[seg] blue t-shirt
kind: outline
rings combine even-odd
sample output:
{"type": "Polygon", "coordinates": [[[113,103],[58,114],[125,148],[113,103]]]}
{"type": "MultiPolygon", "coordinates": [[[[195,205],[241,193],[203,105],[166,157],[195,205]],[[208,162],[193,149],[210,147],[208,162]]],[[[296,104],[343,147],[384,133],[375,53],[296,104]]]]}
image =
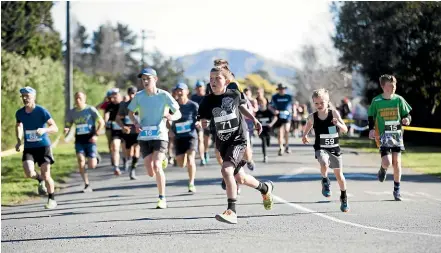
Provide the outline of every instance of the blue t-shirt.
{"type": "Polygon", "coordinates": [[[193,94],[190,99],[190,100],[195,102],[199,105],[201,103],[205,96],[201,96],[196,94],[193,94]]]}
{"type": "Polygon", "coordinates": [[[172,127],[172,129],[177,139],[179,138],[188,137],[192,137],[197,138],[197,134],[195,126],[197,119],[196,120],[198,113],[199,106],[196,102],[189,100],[186,104],[182,105],[182,104],[179,105],[182,116],[179,120],[173,122],[172,127]]]}
{"type": "Polygon", "coordinates": [[[23,127],[24,137],[25,141],[24,144],[24,148],[31,148],[46,147],[51,145],[51,143],[47,133],[45,133],[41,136],[37,134],[36,130],[39,128],[45,128],[47,124],[46,124],[48,120],[52,118],[49,112],[42,106],[37,105],[31,113],[27,113],[24,107],[16,111],[16,119],[17,123],[22,123],[23,127]]]}
{"type": "Polygon", "coordinates": [[[271,105],[277,110],[280,112],[278,117],[284,119],[288,119],[291,117],[292,105],[292,99],[291,95],[287,94],[284,95],[276,94],[272,96],[272,98],[271,105]]]}

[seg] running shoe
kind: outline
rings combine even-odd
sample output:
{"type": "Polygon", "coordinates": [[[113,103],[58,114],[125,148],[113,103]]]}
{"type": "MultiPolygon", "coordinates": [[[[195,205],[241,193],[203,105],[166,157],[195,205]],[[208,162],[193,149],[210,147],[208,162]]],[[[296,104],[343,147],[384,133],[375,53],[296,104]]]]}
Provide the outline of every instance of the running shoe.
{"type": "Polygon", "coordinates": [[[228,209],[221,214],[217,214],[215,217],[218,221],[230,224],[237,224],[237,214],[231,210],[229,209],[228,209]]]}
{"type": "Polygon", "coordinates": [[[193,193],[195,193],[196,192],[196,188],[194,184],[189,184],[188,188],[188,192],[193,193]]]}
{"type": "Polygon", "coordinates": [[[157,209],[166,209],[167,207],[166,199],[165,198],[163,199],[158,199],[157,204],[156,210],[157,209]]]}
{"type": "Polygon", "coordinates": [[[268,192],[266,194],[262,194],[264,208],[267,210],[271,210],[273,206],[273,198],[272,193],[274,189],[274,185],[272,181],[268,181],[264,183],[266,184],[268,188],[268,192]]]}
{"type": "Polygon", "coordinates": [[[49,199],[48,200],[48,201],[46,205],[45,204],[45,209],[53,209],[57,207],[57,202],[55,200],[49,199]]]}
{"type": "Polygon", "coordinates": [[[85,186],[85,188],[83,189],[83,193],[88,193],[93,192],[93,189],[89,186],[91,185],[89,185],[85,186]]]}
{"type": "Polygon", "coordinates": [[[41,181],[40,183],[39,181],[38,190],[39,195],[46,195],[47,193],[47,189],[45,185],[45,181],[41,181]]]}
{"type": "Polygon", "coordinates": [[[379,171],[378,172],[378,180],[381,182],[385,181],[387,174],[387,170],[381,167],[379,171]]]}
{"type": "Polygon", "coordinates": [[[323,196],[328,198],[331,197],[330,182],[329,178],[328,180],[325,181],[325,183],[322,179],[322,194],[323,196]]]}
{"type": "Polygon", "coordinates": [[[340,206],[340,210],[343,212],[348,212],[350,210],[349,205],[347,199],[348,198],[340,198],[341,205],[340,206]]]}
{"type": "Polygon", "coordinates": [[[397,201],[402,201],[401,197],[400,190],[394,190],[393,193],[394,199],[397,201]]]}

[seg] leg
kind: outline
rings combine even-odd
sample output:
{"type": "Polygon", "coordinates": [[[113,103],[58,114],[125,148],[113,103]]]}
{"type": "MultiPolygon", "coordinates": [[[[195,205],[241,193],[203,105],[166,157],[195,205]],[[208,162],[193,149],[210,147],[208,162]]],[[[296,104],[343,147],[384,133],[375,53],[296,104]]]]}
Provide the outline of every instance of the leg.
{"type": "Polygon", "coordinates": [[[390,166],[392,163],[392,158],[391,149],[389,148],[381,147],[380,150],[381,156],[381,160],[382,158],[380,169],[378,172],[378,178],[380,182],[383,182],[386,178],[387,174],[387,170],[390,166]]]}
{"type": "Polygon", "coordinates": [[[50,171],[50,163],[46,162],[40,166],[42,179],[44,180],[47,188],[48,194],[53,194],[55,189],[54,186],[54,182],[51,176],[50,171]]]}
{"type": "Polygon", "coordinates": [[[343,173],[343,169],[339,168],[335,168],[333,169],[334,175],[335,175],[341,191],[346,191],[346,181],[343,173]]]}
{"type": "Polygon", "coordinates": [[[392,155],[392,163],[394,171],[394,191],[393,193],[395,200],[400,201],[401,201],[400,188],[401,175],[402,171],[401,164],[401,152],[393,152],[392,155]]]}
{"type": "Polygon", "coordinates": [[[89,185],[88,175],[86,169],[86,161],[84,153],[77,153],[77,160],[79,167],[79,171],[85,185],[89,185]]]}
{"type": "Polygon", "coordinates": [[[191,150],[187,151],[187,165],[189,180],[189,185],[194,185],[195,176],[196,172],[196,164],[195,159],[196,153],[194,150],[191,150]]]}
{"type": "Polygon", "coordinates": [[[284,133],[285,147],[285,151],[286,153],[290,153],[289,148],[289,136],[290,122],[288,121],[283,127],[281,130],[284,130],[285,134],[284,133]]]}
{"type": "Polygon", "coordinates": [[[204,165],[206,162],[204,157],[204,153],[205,149],[204,148],[204,136],[202,128],[198,133],[198,150],[201,161],[201,165],[204,165]]]}
{"type": "Polygon", "coordinates": [[[153,170],[156,175],[156,179],[158,190],[159,196],[165,196],[165,192],[166,180],[164,172],[162,168],[162,162],[165,158],[165,153],[158,151],[154,151],[152,155],[152,158],[153,170]]]}
{"type": "Polygon", "coordinates": [[[330,181],[328,177],[328,170],[330,163],[330,154],[325,150],[316,150],[315,155],[320,165],[322,180],[321,185],[322,183],[322,195],[325,197],[330,197],[331,195],[330,185],[330,181]]]}
{"type": "Polygon", "coordinates": [[[118,170],[119,172],[120,154],[120,150],[121,140],[117,138],[115,139],[113,139],[111,145],[111,154],[112,160],[114,164],[115,174],[119,175],[118,170]]]}

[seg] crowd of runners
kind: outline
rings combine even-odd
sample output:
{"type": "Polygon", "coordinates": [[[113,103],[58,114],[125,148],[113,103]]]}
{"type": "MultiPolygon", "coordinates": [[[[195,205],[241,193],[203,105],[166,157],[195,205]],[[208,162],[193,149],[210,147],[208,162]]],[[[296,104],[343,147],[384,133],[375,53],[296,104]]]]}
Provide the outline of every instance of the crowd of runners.
{"type": "MultiPolygon", "coordinates": [[[[126,172],[129,180],[136,180],[137,163],[143,163],[148,175],[156,180],[158,195],[156,208],[161,209],[167,208],[165,170],[169,163],[188,169],[188,192],[196,193],[195,181],[197,166],[204,166],[210,162],[209,150],[212,143],[221,173],[220,185],[226,191],[227,199],[226,209],[215,216],[218,221],[237,224],[236,203],[240,184],[255,188],[261,196],[264,208],[271,211],[273,204],[274,182],[260,181],[246,171],[257,170],[253,156],[253,136],[260,137],[264,163],[268,163],[268,149],[272,134],[277,136],[279,156],[290,154],[289,138],[292,131],[295,136],[301,136],[304,144],[309,143],[308,136],[312,130],[315,136],[311,158],[317,159],[322,177],[322,196],[331,197],[331,184],[328,174],[329,168],[334,171],[340,190],[340,210],[347,213],[350,209],[339,141],[340,135],[349,131],[338,110],[330,106],[330,95],[326,89],[317,89],[310,95],[316,112],[308,113],[307,105],[301,105],[288,94],[286,85],[278,84],[276,93],[268,100],[263,89],[258,89],[255,98],[250,88],[242,89],[230,69],[227,61],[218,58],[208,73],[211,81],[207,84],[199,80],[195,85],[193,95],[186,83],[178,83],[170,93],[157,87],[158,77],[154,68],[145,68],[138,75],[143,88],[140,92],[134,87],[130,87],[125,95],[116,88],[107,92],[105,101],[95,107],[87,104],[87,94],[80,92],[75,93],[75,107],[66,115],[64,132],[67,136],[73,130],[75,137],[75,149],[80,173],[84,182],[84,193],[91,193],[93,189],[88,177],[88,170],[96,168],[101,159],[97,151],[97,137],[105,131],[111,159],[112,171],[116,177],[126,172]],[[103,117],[99,110],[103,110],[103,117]]],[[[38,181],[38,192],[49,197],[44,208],[53,209],[57,206],[54,195],[54,182],[49,171],[54,162],[49,135],[59,131],[50,113],[43,107],[34,103],[38,92],[29,86],[19,90],[24,106],[16,112],[16,151],[24,144],[22,160],[25,175],[38,181]],[[40,175],[34,168],[36,162],[40,168],[40,175]]],[[[394,182],[393,195],[395,200],[401,200],[400,190],[401,172],[401,153],[404,149],[403,138],[401,126],[411,124],[410,107],[405,99],[395,93],[397,79],[390,75],[382,75],[379,81],[384,92],[373,99],[368,112],[370,138],[376,139],[381,155],[381,163],[378,178],[380,182],[384,182],[389,166],[393,167],[394,182]]]]}

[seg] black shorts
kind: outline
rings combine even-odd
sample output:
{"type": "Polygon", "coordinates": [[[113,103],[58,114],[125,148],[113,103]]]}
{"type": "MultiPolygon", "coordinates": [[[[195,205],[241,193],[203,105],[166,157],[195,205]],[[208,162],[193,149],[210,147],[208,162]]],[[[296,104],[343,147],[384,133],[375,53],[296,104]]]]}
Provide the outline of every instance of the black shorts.
{"type": "Polygon", "coordinates": [[[380,147],[380,151],[381,157],[388,155],[392,153],[399,153],[405,150],[404,147],[380,147]]]}
{"type": "Polygon", "coordinates": [[[122,130],[111,130],[111,138],[112,140],[117,139],[123,139],[123,134],[122,130]]]}
{"type": "Polygon", "coordinates": [[[182,138],[175,138],[174,142],[175,148],[175,155],[177,156],[185,154],[188,151],[192,151],[197,149],[198,143],[198,139],[194,137],[184,137],[182,138]]]}
{"type": "Polygon", "coordinates": [[[300,124],[300,121],[298,120],[292,120],[292,129],[296,129],[299,128],[300,124]]]}
{"type": "MultiPolygon", "coordinates": [[[[240,165],[243,159],[247,145],[247,140],[228,142],[223,142],[216,138],[216,147],[225,163],[225,161],[233,163],[234,167],[240,169],[240,165]]],[[[236,170],[235,173],[237,174],[236,170]]]]}
{"type": "Polygon", "coordinates": [[[290,119],[284,119],[278,118],[276,122],[273,127],[274,129],[278,129],[279,128],[283,125],[289,123],[290,123],[290,119]]]}
{"type": "Polygon", "coordinates": [[[154,151],[158,151],[165,154],[167,152],[168,146],[168,142],[163,140],[152,140],[148,141],[138,141],[141,151],[143,159],[144,158],[149,155],[153,153],[154,151]]]}
{"type": "Polygon", "coordinates": [[[29,160],[37,163],[40,168],[42,164],[47,163],[51,164],[55,163],[53,155],[51,146],[45,146],[47,147],[28,148],[24,148],[23,152],[22,161],[29,161],[29,160]]]}
{"type": "Polygon", "coordinates": [[[138,136],[138,134],[123,134],[123,140],[125,141],[125,145],[126,149],[127,149],[131,148],[134,144],[138,144],[137,138],[138,136]]]}

